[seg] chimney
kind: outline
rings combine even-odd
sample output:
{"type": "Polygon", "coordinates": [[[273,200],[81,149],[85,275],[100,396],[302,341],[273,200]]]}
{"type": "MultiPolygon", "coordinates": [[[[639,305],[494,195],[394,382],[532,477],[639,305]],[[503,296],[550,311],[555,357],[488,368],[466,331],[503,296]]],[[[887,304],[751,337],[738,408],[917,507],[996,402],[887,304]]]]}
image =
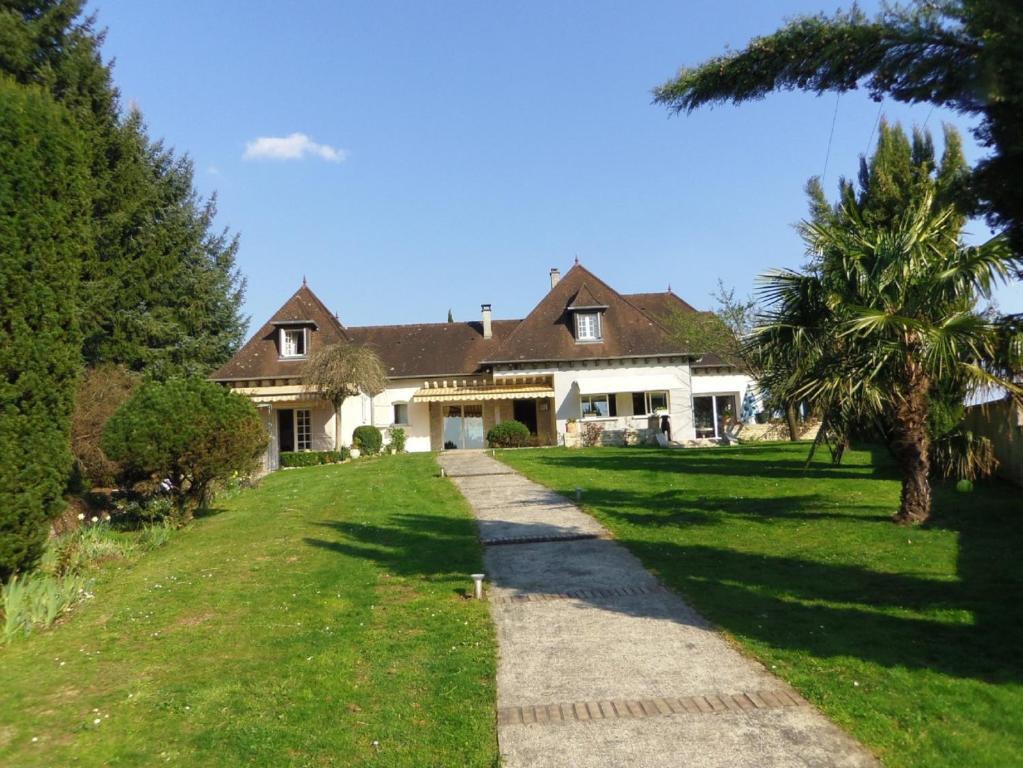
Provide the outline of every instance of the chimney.
{"type": "Polygon", "coordinates": [[[552,268],[550,271],[550,286],[552,290],[557,284],[560,280],[560,270],[557,268],[552,268]]]}
{"type": "Polygon", "coordinates": [[[482,304],[481,307],[482,316],[483,336],[484,339],[488,339],[492,338],[492,321],[491,304],[482,304]]]}

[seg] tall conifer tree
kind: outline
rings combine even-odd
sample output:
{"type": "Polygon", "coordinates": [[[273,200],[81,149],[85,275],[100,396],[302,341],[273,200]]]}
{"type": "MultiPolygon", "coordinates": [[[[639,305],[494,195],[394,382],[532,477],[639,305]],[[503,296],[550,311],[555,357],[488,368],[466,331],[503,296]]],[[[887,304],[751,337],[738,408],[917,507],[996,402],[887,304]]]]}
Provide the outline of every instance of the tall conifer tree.
{"type": "Polygon", "coordinates": [[[74,387],[80,364],[80,347],[76,303],[81,259],[90,245],[88,171],[81,137],[68,114],[39,87],[19,85],[0,77],[0,157],[4,161],[0,179],[0,581],[33,567],[42,552],[51,518],[63,507],[63,493],[71,461],[69,439],[74,387]]]}

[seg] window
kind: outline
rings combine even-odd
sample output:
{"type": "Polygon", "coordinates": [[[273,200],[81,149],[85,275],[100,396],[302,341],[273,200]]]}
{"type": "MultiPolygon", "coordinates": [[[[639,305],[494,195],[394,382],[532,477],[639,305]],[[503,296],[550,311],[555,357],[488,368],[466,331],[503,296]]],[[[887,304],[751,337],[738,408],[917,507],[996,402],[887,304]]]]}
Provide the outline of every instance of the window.
{"type": "Polygon", "coordinates": [[[583,418],[607,417],[612,415],[609,400],[608,394],[598,394],[596,395],[581,395],[581,413],[583,418]]]}
{"type": "Polygon", "coordinates": [[[297,450],[309,450],[312,448],[311,411],[307,409],[300,409],[295,411],[296,431],[296,446],[297,450]]]}
{"type": "Polygon", "coordinates": [[[651,392],[636,392],[632,393],[633,408],[633,414],[637,416],[650,415],[662,410],[668,410],[668,393],[665,391],[653,391],[651,392]]]}
{"type": "Polygon", "coordinates": [[[668,410],[668,393],[664,391],[646,392],[647,408],[647,413],[656,413],[663,410],[668,410]]]}
{"type": "Polygon", "coordinates": [[[306,354],[306,333],[305,329],[281,329],[281,357],[304,357],[306,354]]]}
{"type": "Polygon", "coordinates": [[[596,312],[577,312],[575,316],[576,320],[576,337],[577,341],[597,341],[602,339],[600,313],[596,312]]]}
{"type": "Polygon", "coordinates": [[[408,403],[393,403],[393,423],[396,425],[406,425],[410,423],[408,419],[408,403]]]}

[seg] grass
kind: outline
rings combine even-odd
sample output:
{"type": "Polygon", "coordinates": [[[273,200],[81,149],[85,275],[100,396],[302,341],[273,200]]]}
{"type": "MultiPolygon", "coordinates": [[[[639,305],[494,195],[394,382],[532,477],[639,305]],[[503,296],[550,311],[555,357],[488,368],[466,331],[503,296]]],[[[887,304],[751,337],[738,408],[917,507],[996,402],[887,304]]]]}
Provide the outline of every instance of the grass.
{"type": "Polygon", "coordinates": [[[625,448],[525,450],[498,454],[505,462],[568,496],[583,487],[583,505],[647,565],[746,650],[785,679],[878,754],[888,766],[1006,766],[1023,764],[1023,511],[1020,489],[998,483],[980,485],[969,495],[944,486],[936,489],[934,519],[922,528],[902,528],[889,521],[898,504],[900,485],[884,452],[854,451],[839,468],[821,460],[805,473],[806,444],[671,451],[625,448]]]}
{"type": "Polygon", "coordinates": [[[110,562],[96,573],[93,598],[54,628],[0,649],[0,766],[82,765],[357,766],[495,765],[494,706],[494,637],[485,605],[464,598],[469,574],[480,569],[481,556],[468,507],[426,454],[278,472],[173,537],[166,545],[134,563],[110,562]]]}

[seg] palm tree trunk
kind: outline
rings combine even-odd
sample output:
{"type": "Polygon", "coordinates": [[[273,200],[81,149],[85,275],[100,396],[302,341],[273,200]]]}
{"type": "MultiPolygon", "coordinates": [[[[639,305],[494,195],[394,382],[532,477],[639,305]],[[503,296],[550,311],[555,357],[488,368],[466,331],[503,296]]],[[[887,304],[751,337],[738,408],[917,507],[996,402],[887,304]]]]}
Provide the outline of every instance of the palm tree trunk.
{"type": "Polygon", "coordinates": [[[786,402],[785,407],[785,414],[791,442],[799,440],[799,433],[797,407],[795,402],[786,402]]]}
{"type": "Polygon", "coordinates": [[[894,519],[901,524],[921,523],[927,520],[931,511],[931,491],[929,483],[929,442],[928,423],[929,403],[928,396],[929,380],[917,364],[911,363],[907,372],[907,385],[904,396],[895,410],[891,447],[902,476],[902,489],[900,507],[894,519]]]}

